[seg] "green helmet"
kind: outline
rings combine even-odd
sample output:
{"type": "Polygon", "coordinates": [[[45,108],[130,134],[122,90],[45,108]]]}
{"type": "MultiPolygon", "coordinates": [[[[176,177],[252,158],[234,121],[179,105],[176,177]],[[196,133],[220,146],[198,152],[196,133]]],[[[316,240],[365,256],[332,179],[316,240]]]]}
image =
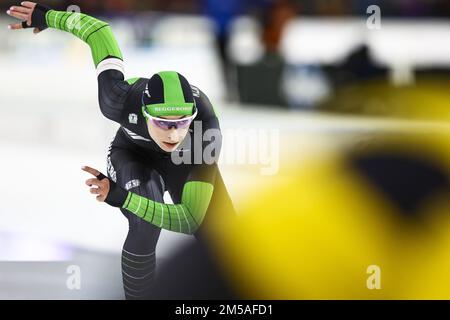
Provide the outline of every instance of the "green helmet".
{"type": "Polygon", "coordinates": [[[176,72],[170,71],[156,73],[148,82],[142,96],[143,112],[145,119],[149,115],[153,117],[180,116],[192,116],[196,110],[195,101],[190,84],[189,83],[184,76],[176,72]]]}

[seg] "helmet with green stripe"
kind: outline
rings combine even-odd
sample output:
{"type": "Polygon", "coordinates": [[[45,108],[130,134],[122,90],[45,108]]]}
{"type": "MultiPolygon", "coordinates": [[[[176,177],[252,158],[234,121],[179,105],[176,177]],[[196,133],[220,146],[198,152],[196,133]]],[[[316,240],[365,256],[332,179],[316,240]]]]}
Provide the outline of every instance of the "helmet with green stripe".
{"type": "Polygon", "coordinates": [[[152,117],[156,118],[177,116],[184,117],[191,117],[197,112],[196,108],[195,101],[191,87],[186,78],[177,72],[169,71],[156,73],[148,82],[142,97],[142,107],[143,115],[147,120],[152,117]]]}

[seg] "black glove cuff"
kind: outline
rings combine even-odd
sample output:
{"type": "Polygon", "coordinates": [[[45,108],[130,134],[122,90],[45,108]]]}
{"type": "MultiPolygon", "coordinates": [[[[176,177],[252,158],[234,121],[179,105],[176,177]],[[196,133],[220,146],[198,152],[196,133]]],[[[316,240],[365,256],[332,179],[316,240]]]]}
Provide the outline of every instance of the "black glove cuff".
{"type": "Polygon", "coordinates": [[[128,191],[125,190],[121,188],[115,183],[110,179],[109,178],[110,185],[110,189],[107,197],[105,200],[106,203],[114,207],[116,207],[121,208],[124,204],[128,196],[128,191]]]}
{"type": "Polygon", "coordinates": [[[108,178],[102,173],[101,173],[97,176],[95,177],[100,181],[101,181],[106,178],[108,178]]]}
{"type": "Polygon", "coordinates": [[[46,13],[51,10],[51,8],[40,4],[37,4],[34,9],[32,15],[31,19],[32,21],[31,26],[28,26],[26,21],[22,22],[22,27],[25,28],[37,28],[42,31],[48,28],[48,26],[46,22],[46,13]]]}

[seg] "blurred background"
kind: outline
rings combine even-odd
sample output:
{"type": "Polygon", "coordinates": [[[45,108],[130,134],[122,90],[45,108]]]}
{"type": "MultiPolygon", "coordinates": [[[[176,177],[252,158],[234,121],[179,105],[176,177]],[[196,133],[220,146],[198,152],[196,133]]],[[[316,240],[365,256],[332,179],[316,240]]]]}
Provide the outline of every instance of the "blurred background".
{"type": "MultiPolygon", "coordinates": [[[[108,1],[42,1],[56,10],[72,10],[78,6],[82,12],[109,21],[124,55],[127,78],[146,77],[163,70],[177,70],[205,92],[218,110],[225,139],[222,159],[235,152],[236,145],[231,142],[237,130],[276,132],[275,140],[259,141],[273,152],[258,162],[223,163],[220,168],[239,213],[275,183],[291,183],[293,168],[304,168],[313,159],[335,159],[330,153],[344,155],[353,150],[365,150],[381,136],[439,135],[436,149],[445,152],[450,130],[450,2],[445,0],[395,0],[391,1],[341,0],[160,0],[139,1],[112,0],[108,1]],[[260,168],[271,165],[277,169],[274,175],[262,175],[260,168]]],[[[70,34],[48,29],[37,37],[28,31],[11,32],[5,27],[13,21],[4,12],[17,2],[1,0],[0,5],[0,73],[0,163],[3,181],[0,188],[0,299],[123,299],[120,274],[120,253],[127,231],[126,221],[118,211],[97,203],[84,188],[85,175],[80,171],[83,164],[106,170],[106,151],[118,127],[103,118],[98,108],[96,75],[88,46],[70,34]],[[71,265],[80,265],[84,281],[81,290],[67,290],[67,267],[71,265]]],[[[194,241],[191,237],[163,231],[157,247],[157,261],[169,261],[181,245],[194,241]]],[[[324,295],[287,295],[295,298],[324,297],[339,298],[339,290],[329,292],[324,288],[324,295]]],[[[423,144],[416,146],[408,139],[411,158],[424,154],[423,144]]],[[[399,188],[409,185],[420,186],[423,182],[411,178],[406,174],[399,188]]],[[[295,214],[302,210],[291,204],[288,196],[272,200],[283,202],[295,214]]],[[[323,212],[324,208],[313,206],[312,214],[323,212]]],[[[406,202],[414,200],[414,193],[406,193],[406,202]]],[[[433,152],[431,159],[448,159],[433,152]]],[[[231,250],[232,242],[221,250],[231,250]]],[[[300,190],[306,186],[293,184],[300,190]]],[[[222,241],[231,241],[224,235],[222,241]]]]}

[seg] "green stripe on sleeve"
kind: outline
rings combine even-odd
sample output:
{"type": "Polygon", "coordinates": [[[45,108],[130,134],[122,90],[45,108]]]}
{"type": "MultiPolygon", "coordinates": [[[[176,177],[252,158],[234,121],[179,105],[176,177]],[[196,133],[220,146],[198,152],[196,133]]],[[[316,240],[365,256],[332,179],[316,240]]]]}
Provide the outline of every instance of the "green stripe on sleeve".
{"type": "Polygon", "coordinates": [[[72,33],[74,35],[85,42],[90,46],[95,66],[97,67],[100,62],[109,56],[123,59],[122,54],[109,24],[105,22],[85,14],[79,13],[50,10],[46,15],[46,22],[49,27],[72,33]]]}
{"type": "Polygon", "coordinates": [[[156,202],[131,192],[129,192],[127,199],[124,204],[123,208],[150,223],[161,228],[179,233],[192,234],[196,232],[203,221],[213,194],[213,185],[204,182],[192,181],[185,184],[183,191],[181,204],[172,205],[156,202]]]}
{"type": "Polygon", "coordinates": [[[127,81],[129,85],[134,85],[140,78],[138,77],[136,78],[134,78],[126,80],[127,81]]]}

